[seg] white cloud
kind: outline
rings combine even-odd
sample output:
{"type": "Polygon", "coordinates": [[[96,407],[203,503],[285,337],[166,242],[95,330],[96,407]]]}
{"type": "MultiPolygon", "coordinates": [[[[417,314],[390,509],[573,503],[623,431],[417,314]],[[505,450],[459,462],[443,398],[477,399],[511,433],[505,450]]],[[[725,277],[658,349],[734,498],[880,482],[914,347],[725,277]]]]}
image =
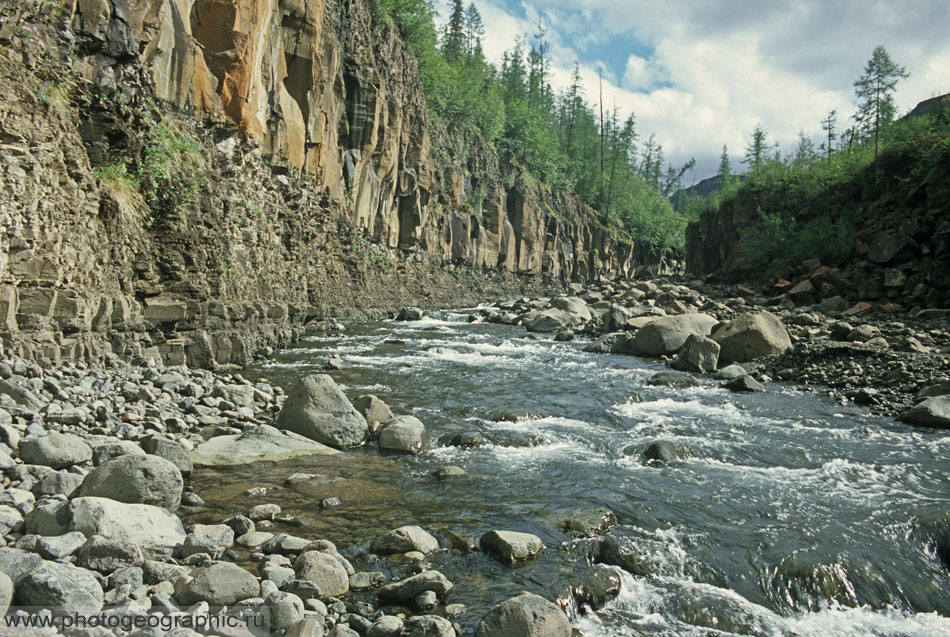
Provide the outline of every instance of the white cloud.
{"type": "Polygon", "coordinates": [[[549,35],[555,89],[568,86],[574,61],[579,59],[588,101],[597,102],[599,68],[604,68],[604,105],[618,105],[624,115],[633,110],[644,137],[654,130],[671,163],[682,163],[692,156],[698,159],[697,179],[714,172],[723,142],[728,145],[734,162],[739,160],[752,128],[761,123],[771,140],[790,148],[801,129],[819,139],[821,118],[835,108],[842,126],[855,109],[852,84],[875,46],[882,43],[912,75],[900,84],[895,98],[902,113],[923,99],[950,91],[950,39],[946,39],[947,0],[918,0],[904,5],[885,0],[799,0],[795,2],[749,2],[745,0],[680,0],[676,3],[647,0],[521,0],[520,10],[526,18],[513,17],[505,8],[505,0],[476,0],[486,22],[486,53],[495,61],[514,44],[517,34],[533,34],[535,18],[541,13],[551,27],[549,35]],[[615,54],[614,66],[622,69],[622,77],[613,77],[606,62],[584,54],[595,44],[615,54]],[[632,40],[642,44],[653,53],[623,51],[632,40]]]}
{"type": "Polygon", "coordinates": [[[646,59],[635,54],[631,54],[628,58],[625,68],[622,84],[623,88],[631,91],[644,90],[648,90],[665,80],[665,73],[663,69],[657,66],[655,61],[646,59]]]}

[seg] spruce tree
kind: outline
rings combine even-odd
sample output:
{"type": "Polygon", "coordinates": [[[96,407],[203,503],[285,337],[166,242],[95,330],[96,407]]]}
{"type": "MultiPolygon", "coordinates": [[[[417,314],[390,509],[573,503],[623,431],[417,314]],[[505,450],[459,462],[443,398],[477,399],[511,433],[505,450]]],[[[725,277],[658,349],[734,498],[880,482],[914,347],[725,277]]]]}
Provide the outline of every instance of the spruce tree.
{"type": "Polygon", "coordinates": [[[456,63],[462,60],[466,57],[467,49],[467,37],[465,27],[465,10],[462,0],[452,0],[451,5],[451,11],[444,38],[443,45],[443,54],[446,60],[450,63],[456,63]]]}

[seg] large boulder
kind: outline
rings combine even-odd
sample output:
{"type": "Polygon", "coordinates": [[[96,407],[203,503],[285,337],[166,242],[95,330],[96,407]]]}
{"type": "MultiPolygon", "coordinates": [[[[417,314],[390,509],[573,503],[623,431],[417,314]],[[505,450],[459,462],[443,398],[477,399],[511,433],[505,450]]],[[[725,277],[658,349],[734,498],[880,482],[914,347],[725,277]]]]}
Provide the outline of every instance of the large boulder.
{"type": "Polygon", "coordinates": [[[298,579],[306,581],[315,586],[319,592],[319,597],[334,597],[344,595],[349,589],[349,577],[343,565],[334,555],[321,551],[305,551],[295,561],[293,567],[298,579]]]}
{"type": "Polygon", "coordinates": [[[912,424],[926,425],[943,428],[950,428],[950,396],[937,396],[927,398],[900,415],[899,419],[904,422],[912,424]]]}
{"type": "Polygon", "coordinates": [[[186,535],[180,520],[166,509],[144,504],[128,504],[101,497],[81,497],[71,501],[58,503],[49,509],[38,507],[26,517],[26,533],[57,535],[79,530],[87,537],[100,535],[110,540],[134,543],[148,554],[168,555],[175,547],[184,541],[186,535]]]}
{"type": "Polygon", "coordinates": [[[551,308],[535,313],[526,323],[527,330],[531,332],[557,332],[572,326],[580,322],[577,316],[567,311],[555,308],[551,308]]]}
{"type": "Polygon", "coordinates": [[[165,459],[174,464],[184,476],[190,475],[193,469],[193,462],[190,451],[185,446],[178,442],[157,436],[153,436],[144,440],[142,444],[143,449],[149,454],[155,455],[165,459]]]}
{"type": "Polygon", "coordinates": [[[369,435],[369,429],[366,420],[354,407],[330,376],[323,374],[307,376],[296,386],[292,389],[278,416],[276,423],[277,427],[288,430],[334,448],[342,448],[360,446],[366,441],[369,435]]]}
{"type": "Polygon", "coordinates": [[[78,436],[56,432],[49,432],[46,436],[27,438],[21,441],[19,447],[19,456],[24,463],[46,466],[56,469],[64,469],[74,465],[84,463],[92,459],[92,449],[78,436]]]}
{"type": "Polygon", "coordinates": [[[779,354],[791,348],[791,340],[788,332],[778,317],[768,312],[762,312],[754,314],[746,314],[719,327],[711,337],[720,344],[719,362],[725,364],[750,361],[759,357],[779,354]]]}
{"type": "Polygon", "coordinates": [[[475,633],[476,637],[571,637],[572,628],[565,614],[553,603],[539,596],[527,592],[497,604],[482,618],[475,633]]]}
{"type": "Polygon", "coordinates": [[[532,534],[519,532],[494,530],[486,533],[479,538],[479,545],[482,550],[504,563],[510,564],[530,559],[540,554],[544,549],[544,544],[540,538],[532,534]]]}
{"type": "Polygon", "coordinates": [[[76,492],[78,497],[102,497],[129,504],[138,503],[162,507],[174,512],[180,504],[183,487],[183,479],[178,467],[166,459],[153,455],[125,455],[105,463],[89,472],[76,492]]]}
{"type": "Polygon", "coordinates": [[[430,442],[430,436],[424,424],[413,416],[399,416],[394,418],[379,432],[378,441],[380,448],[408,453],[420,453],[426,449],[430,442]]]}
{"type": "Polygon", "coordinates": [[[69,565],[53,562],[44,562],[17,579],[15,585],[15,601],[18,606],[50,608],[54,612],[78,612],[86,614],[99,612],[103,605],[103,591],[95,576],[89,571],[69,565]]]}
{"type": "Polygon", "coordinates": [[[181,604],[189,606],[201,602],[205,602],[212,606],[230,606],[239,601],[257,597],[260,593],[260,586],[256,577],[246,570],[235,564],[227,562],[220,562],[210,566],[194,569],[190,578],[182,578],[176,587],[176,598],[181,604]]]}
{"type": "Polygon", "coordinates": [[[12,579],[4,573],[0,572],[0,616],[4,616],[6,615],[13,598],[14,587],[12,579]]]}
{"type": "Polygon", "coordinates": [[[237,434],[224,435],[214,437],[196,447],[192,454],[193,463],[200,466],[229,466],[259,462],[276,462],[300,456],[330,455],[339,453],[337,450],[303,436],[290,432],[283,432],[271,426],[263,425],[237,434]]]}
{"type": "Polygon", "coordinates": [[[690,334],[678,354],[673,366],[675,369],[686,372],[703,373],[715,372],[717,368],[720,350],[720,345],[712,339],[694,334],[690,334]]]}
{"type": "Polygon", "coordinates": [[[629,335],[625,332],[610,332],[599,337],[588,345],[584,347],[583,351],[593,353],[621,354],[630,352],[630,340],[629,335]]]}
{"type": "Polygon", "coordinates": [[[631,350],[637,355],[652,357],[658,357],[675,353],[684,345],[689,335],[708,336],[711,330],[718,322],[715,318],[703,313],[696,313],[661,317],[651,321],[640,328],[631,342],[631,350]]]}
{"type": "Polygon", "coordinates": [[[580,323],[589,322],[592,318],[592,314],[586,302],[578,297],[560,297],[553,300],[550,305],[554,308],[567,312],[574,317],[575,322],[580,323]]]}

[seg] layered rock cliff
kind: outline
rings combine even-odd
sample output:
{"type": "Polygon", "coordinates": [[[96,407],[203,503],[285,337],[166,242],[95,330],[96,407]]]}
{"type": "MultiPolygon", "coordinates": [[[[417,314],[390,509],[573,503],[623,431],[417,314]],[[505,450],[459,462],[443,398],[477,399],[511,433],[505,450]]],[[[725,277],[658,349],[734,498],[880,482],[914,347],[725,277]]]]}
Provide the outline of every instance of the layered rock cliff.
{"type": "Polygon", "coordinates": [[[484,149],[453,155],[447,134],[429,124],[414,61],[393,30],[375,20],[368,0],[0,0],[0,316],[3,347],[25,356],[56,362],[62,358],[96,360],[143,353],[192,364],[245,363],[258,348],[296,338],[306,323],[357,310],[390,310],[408,302],[446,304],[593,277],[630,274],[634,251],[600,223],[594,213],[570,195],[556,195],[484,149]]]}

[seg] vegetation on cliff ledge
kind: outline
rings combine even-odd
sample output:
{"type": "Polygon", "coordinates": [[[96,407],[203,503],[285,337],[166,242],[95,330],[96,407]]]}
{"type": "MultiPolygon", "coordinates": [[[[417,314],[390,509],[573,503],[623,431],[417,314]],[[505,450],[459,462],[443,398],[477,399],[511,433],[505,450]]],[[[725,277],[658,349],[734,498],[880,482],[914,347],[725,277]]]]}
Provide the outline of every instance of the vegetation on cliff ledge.
{"type": "Polygon", "coordinates": [[[452,0],[447,24],[441,34],[435,25],[433,4],[427,0],[372,0],[378,19],[396,28],[416,55],[431,118],[456,134],[482,139],[510,164],[521,166],[541,181],[560,191],[574,191],[590,206],[633,239],[657,249],[681,248],[688,217],[673,210],[668,197],[679,189],[683,175],[693,166],[692,160],[680,168],[665,164],[663,149],[652,134],[643,138],[633,114],[622,120],[617,109],[605,110],[600,95],[594,103],[588,101],[576,67],[570,88],[556,93],[548,80],[551,72],[545,26],[539,23],[529,45],[527,37],[519,38],[505,54],[499,69],[485,60],[482,49],[483,22],[475,6],[452,0]]]}
{"type": "Polygon", "coordinates": [[[905,70],[891,60],[884,47],[876,47],[864,71],[854,84],[859,107],[851,120],[854,124],[839,131],[838,114],[832,110],[821,123],[824,140],[818,147],[801,131],[797,146],[788,153],[768,143],[767,133],[758,125],[752,133],[743,160],[749,171],[740,178],[732,172],[727,148],[723,148],[718,178],[722,188],[705,199],[681,192],[676,204],[687,216],[714,215],[732,208],[755,210],[759,223],[742,229],[740,243],[752,269],[768,275],[815,257],[825,263],[840,263],[853,255],[858,230],[883,204],[889,198],[907,203],[914,188],[923,182],[940,165],[950,167],[950,98],[935,99],[926,114],[913,113],[895,122],[895,109],[891,95],[897,80],[907,76],[905,70]]]}

